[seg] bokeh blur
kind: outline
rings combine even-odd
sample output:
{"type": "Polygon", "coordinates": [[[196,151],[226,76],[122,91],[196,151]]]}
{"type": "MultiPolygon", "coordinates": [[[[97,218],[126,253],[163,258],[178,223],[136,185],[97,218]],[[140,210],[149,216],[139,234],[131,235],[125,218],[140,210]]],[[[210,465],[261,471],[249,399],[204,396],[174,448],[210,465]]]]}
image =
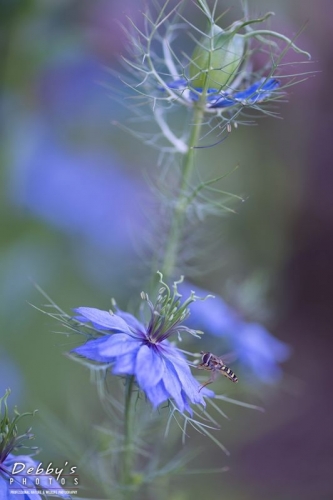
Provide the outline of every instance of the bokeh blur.
{"type": "MultiPolygon", "coordinates": [[[[35,288],[36,284],[67,312],[81,304],[108,310],[111,296],[124,308],[132,296],[142,290],[142,257],[138,249],[146,235],[147,215],[144,208],[152,196],[145,184],[144,172],[158,169],[156,153],[112,124],[126,120],[129,114],[118,98],[122,82],[115,74],[123,69],[120,60],[126,41],[120,25],[128,15],[139,21],[142,4],[135,0],[0,0],[1,35],[1,196],[0,285],[1,289],[0,374],[0,394],[8,387],[12,389],[11,402],[23,411],[40,409],[32,423],[43,461],[59,462],[92,454],[92,423],[99,424],[105,419],[86,369],[62,355],[77,344],[73,338],[57,334],[58,325],[29,304],[41,307],[46,301],[35,288]]],[[[256,126],[235,130],[225,142],[198,155],[217,172],[241,167],[227,177],[227,189],[246,198],[235,214],[221,219],[215,229],[220,242],[214,269],[203,245],[201,259],[207,262],[207,273],[195,278],[195,284],[221,296],[250,323],[259,322],[293,350],[278,383],[270,384],[244,377],[236,389],[220,384],[229,396],[265,407],[265,414],[231,405],[223,407],[231,419],[222,422],[221,439],[232,454],[226,457],[208,441],[193,435],[188,445],[205,447],[196,466],[231,468],[222,475],[181,476],[166,497],[155,491],[151,499],[221,498],[228,500],[333,500],[332,361],[333,199],[332,146],[333,114],[332,83],[333,39],[333,4],[331,0],[250,0],[251,12],[259,15],[271,10],[276,13],[271,26],[292,37],[307,23],[297,43],[313,55],[312,64],[293,68],[294,72],[314,71],[313,75],[290,89],[287,103],[280,104],[280,119],[261,118],[256,126]]],[[[240,16],[239,1],[220,0],[221,10],[230,9],[226,17],[231,21],[240,16]]],[[[84,473],[80,484],[91,484],[84,473]]]]}

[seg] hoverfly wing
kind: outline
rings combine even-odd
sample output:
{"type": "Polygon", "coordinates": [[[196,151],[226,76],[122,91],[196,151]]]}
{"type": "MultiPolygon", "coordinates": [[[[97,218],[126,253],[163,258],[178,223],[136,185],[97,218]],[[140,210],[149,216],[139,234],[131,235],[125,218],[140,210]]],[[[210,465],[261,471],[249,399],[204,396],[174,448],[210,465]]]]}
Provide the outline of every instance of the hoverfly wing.
{"type": "Polygon", "coordinates": [[[222,361],[224,365],[225,364],[228,365],[233,363],[234,362],[238,359],[238,356],[236,352],[235,351],[231,351],[219,356],[218,355],[218,359],[222,361]]]}

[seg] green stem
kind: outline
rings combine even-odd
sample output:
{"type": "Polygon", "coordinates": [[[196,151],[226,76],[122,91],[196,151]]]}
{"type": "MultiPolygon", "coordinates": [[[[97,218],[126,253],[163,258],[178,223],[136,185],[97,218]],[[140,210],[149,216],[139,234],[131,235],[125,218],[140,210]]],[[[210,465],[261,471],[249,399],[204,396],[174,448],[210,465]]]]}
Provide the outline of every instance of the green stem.
{"type": "Polygon", "coordinates": [[[244,39],[260,36],[265,36],[274,37],[282,40],[297,53],[303,54],[304,55],[308,57],[308,59],[311,59],[311,54],[301,49],[295,44],[294,44],[292,40],[280,33],[269,30],[265,30],[261,29],[263,30],[256,30],[250,31],[247,33],[243,35],[244,39]]]}
{"type": "MultiPolygon", "coordinates": [[[[188,148],[183,157],[182,174],[178,198],[175,207],[170,227],[168,240],[161,269],[163,276],[166,281],[172,279],[175,269],[177,261],[177,257],[186,215],[186,211],[191,200],[188,191],[194,168],[194,158],[195,148],[198,143],[205,113],[207,93],[209,85],[208,70],[204,74],[204,83],[200,98],[194,105],[193,123],[188,143],[188,148]]],[[[199,3],[208,16],[211,26],[213,22],[206,0],[199,0],[199,3]]],[[[212,55],[214,49],[213,44],[213,39],[211,39],[211,46],[207,63],[207,69],[210,68],[212,55]]]]}
{"type": "Polygon", "coordinates": [[[204,104],[206,97],[203,91],[201,98],[196,105],[193,117],[193,124],[188,144],[188,149],[183,158],[182,176],[178,199],[175,206],[170,228],[169,235],[162,266],[163,277],[167,280],[172,278],[175,268],[177,259],[177,255],[188,205],[189,201],[189,197],[187,191],[192,176],[194,164],[194,149],[198,142],[204,114],[204,104]]]}
{"type": "Polygon", "coordinates": [[[121,472],[122,476],[122,484],[125,488],[125,499],[131,499],[133,491],[129,487],[132,482],[132,472],[134,456],[133,455],[133,419],[134,413],[133,397],[134,376],[128,376],[126,380],[125,393],[124,429],[124,448],[122,460],[122,468],[121,472]]]}

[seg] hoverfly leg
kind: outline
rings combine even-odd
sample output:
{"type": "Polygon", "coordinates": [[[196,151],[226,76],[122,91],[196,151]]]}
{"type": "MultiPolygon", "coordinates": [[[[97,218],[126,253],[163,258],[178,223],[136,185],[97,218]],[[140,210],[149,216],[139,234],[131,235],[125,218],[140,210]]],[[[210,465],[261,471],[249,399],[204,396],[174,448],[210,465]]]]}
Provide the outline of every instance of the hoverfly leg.
{"type": "Polygon", "coordinates": [[[201,385],[198,391],[199,392],[205,387],[214,381],[211,379],[209,379],[205,384],[201,385]]]}
{"type": "Polygon", "coordinates": [[[216,378],[217,374],[217,372],[215,371],[213,371],[211,376],[209,380],[201,386],[200,387],[198,391],[199,392],[205,387],[210,384],[214,382],[216,378]]]}

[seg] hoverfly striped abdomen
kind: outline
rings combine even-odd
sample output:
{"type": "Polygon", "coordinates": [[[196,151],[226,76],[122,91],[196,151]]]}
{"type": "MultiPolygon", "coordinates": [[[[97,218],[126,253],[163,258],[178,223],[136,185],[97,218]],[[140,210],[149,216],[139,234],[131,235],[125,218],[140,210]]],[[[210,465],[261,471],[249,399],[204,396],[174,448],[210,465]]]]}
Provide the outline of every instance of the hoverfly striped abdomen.
{"type": "Polygon", "coordinates": [[[236,383],[238,382],[238,379],[234,372],[228,367],[225,365],[223,365],[220,369],[227,378],[232,381],[236,383]]]}

